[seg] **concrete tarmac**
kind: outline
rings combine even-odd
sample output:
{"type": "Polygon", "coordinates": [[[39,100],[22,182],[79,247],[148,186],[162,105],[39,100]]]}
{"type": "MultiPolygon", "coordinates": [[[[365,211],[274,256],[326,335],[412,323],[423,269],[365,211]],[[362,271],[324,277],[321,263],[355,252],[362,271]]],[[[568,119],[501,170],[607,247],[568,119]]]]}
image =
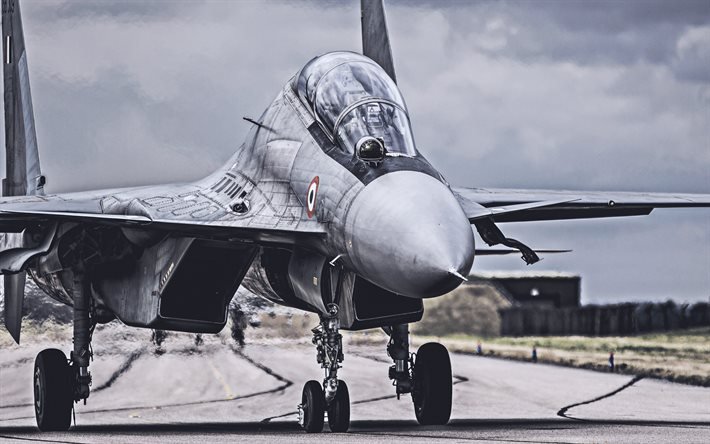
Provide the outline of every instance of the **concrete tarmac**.
{"type": "Polygon", "coordinates": [[[87,404],[76,406],[76,426],[66,433],[40,433],[36,430],[32,400],[32,365],[38,348],[4,349],[0,358],[0,441],[17,442],[25,441],[87,443],[142,442],[151,443],[208,442],[347,442],[458,442],[475,441],[498,442],[685,442],[710,443],[710,389],[569,368],[465,355],[452,355],[455,387],[452,420],[447,426],[425,427],[417,426],[409,396],[397,400],[387,374],[389,363],[383,346],[346,346],[346,356],[341,375],[351,390],[352,427],[349,433],[334,435],[327,431],[312,436],[299,431],[296,410],[305,380],[323,378],[315,360],[315,347],[295,342],[276,344],[248,345],[239,352],[228,343],[212,341],[197,348],[193,345],[175,346],[162,355],[143,344],[129,344],[120,349],[103,348],[92,364],[93,390],[87,404]]]}

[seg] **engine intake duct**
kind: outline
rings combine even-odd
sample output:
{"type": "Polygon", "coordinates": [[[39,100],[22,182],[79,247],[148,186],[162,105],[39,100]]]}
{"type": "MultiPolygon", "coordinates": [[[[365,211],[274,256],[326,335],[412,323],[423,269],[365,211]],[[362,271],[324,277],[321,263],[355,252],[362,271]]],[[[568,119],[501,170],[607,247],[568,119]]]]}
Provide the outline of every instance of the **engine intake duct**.
{"type": "Polygon", "coordinates": [[[208,331],[220,331],[226,322],[227,307],[254,257],[253,247],[236,248],[231,246],[196,241],[190,247],[180,261],[160,295],[158,318],[154,324],[155,328],[208,331]]]}

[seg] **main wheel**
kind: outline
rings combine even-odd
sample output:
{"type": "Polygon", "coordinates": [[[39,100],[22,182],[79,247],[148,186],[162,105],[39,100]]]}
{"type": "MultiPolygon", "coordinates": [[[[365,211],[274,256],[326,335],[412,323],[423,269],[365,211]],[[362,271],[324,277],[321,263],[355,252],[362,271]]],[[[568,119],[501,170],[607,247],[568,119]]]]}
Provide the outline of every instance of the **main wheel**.
{"type": "Polygon", "coordinates": [[[301,406],[303,414],[302,425],[303,429],[309,433],[318,433],[322,431],[324,426],[325,398],[324,393],[320,383],[314,380],[309,380],[304,386],[302,394],[302,402],[301,406]]]}
{"type": "Polygon", "coordinates": [[[414,386],[412,396],[417,420],[422,425],[442,425],[447,423],[450,417],[452,404],[452,376],[450,359],[447,349],[439,343],[426,343],[420,347],[417,353],[413,371],[414,386]]]}
{"type": "Polygon", "coordinates": [[[36,357],[34,369],[34,403],[37,426],[42,431],[66,431],[70,428],[73,397],[73,385],[72,370],[63,352],[56,349],[47,349],[40,352],[36,357]]]}
{"type": "Polygon", "coordinates": [[[331,431],[343,433],[349,429],[350,421],[350,403],[348,386],[342,380],[338,382],[338,386],[335,397],[328,407],[328,423],[331,431]]]}

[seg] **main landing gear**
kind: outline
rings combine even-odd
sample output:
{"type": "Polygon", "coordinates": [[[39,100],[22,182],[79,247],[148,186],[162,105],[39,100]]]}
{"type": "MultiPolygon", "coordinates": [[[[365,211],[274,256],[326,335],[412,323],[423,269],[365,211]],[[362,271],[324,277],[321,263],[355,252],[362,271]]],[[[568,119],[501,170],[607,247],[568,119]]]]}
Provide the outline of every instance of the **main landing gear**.
{"type": "Polygon", "coordinates": [[[323,430],[325,413],[327,413],[329,427],[332,432],[346,432],[350,424],[350,408],[349,391],[345,382],[338,379],[337,373],[344,358],[342,347],[342,336],[339,332],[338,308],[337,304],[328,304],[328,314],[322,317],[319,325],[313,329],[313,342],[317,348],[317,361],[325,371],[325,378],[322,384],[314,380],[309,381],[304,385],[301,403],[298,407],[299,417],[299,423],[306,432],[317,433],[323,430]]]}
{"type": "Polygon", "coordinates": [[[394,364],[389,371],[389,376],[395,386],[398,400],[401,394],[411,393],[416,417],[420,425],[442,425],[447,423],[450,418],[452,403],[452,376],[450,359],[447,349],[439,343],[427,343],[421,346],[415,356],[409,354],[408,330],[407,323],[385,328],[385,332],[391,337],[387,348],[388,354],[393,360],[394,364]]]}
{"type": "Polygon", "coordinates": [[[45,349],[37,355],[34,368],[34,403],[37,426],[42,431],[65,431],[69,429],[74,401],[86,400],[89,396],[91,381],[91,376],[88,370],[91,355],[90,342],[95,324],[90,319],[90,300],[91,294],[90,283],[86,280],[76,276],[73,289],[74,301],[73,326],[74,346],[69,361],[61,350],[53,349],[45,349]]]}

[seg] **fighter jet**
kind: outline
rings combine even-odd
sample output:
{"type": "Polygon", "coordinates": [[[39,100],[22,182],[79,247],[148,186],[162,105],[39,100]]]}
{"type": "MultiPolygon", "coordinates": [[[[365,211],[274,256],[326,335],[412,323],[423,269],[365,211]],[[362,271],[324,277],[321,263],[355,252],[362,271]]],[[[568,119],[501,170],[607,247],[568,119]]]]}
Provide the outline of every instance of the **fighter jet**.
{"type": "Polygon", "coordinates": [[[34,406],[39,430],[68,430],[74,403],[89,398],[92,378],[89,367],[94,326],[117,319],[128,326],[216,334],[226,325],[228,304],[240,286],[275,303],[318,314],[320,322],[313,330],[318,362],[324,370],[324,380],[306,382],[299,407],[300,424],[307,433],[323,431],[326,414],[330,430],[344,433],[350,426],[349,386],[337,376],[344,357],[341,330],[384,329],[390,337],[386,352],[394,363],[388,371],[397,395],[410,394],[419,424],[447,424],[451,413],[452,375],[448,351],[439,343],[424,343],[414,355],[409,352],[408,325],[422,319],[424,298],[438,297],[459,286],[469,273],[477,253],[490,255],[492,251],[475,249],[473,227],[488,246],[503,245],[496,253],[519,252],[528,265],[540,260],[535,250],[503,234],[502,223],[511,222],[647,215],[655,208],[710,207],[710,195],[482,189],[453,187],[417,149],[406,102],[398,88],[382,0],[362,0],[362,53],[338,51],[314,57],[290,78],[258,119],[251,119],[248,137],[224,166],[203,179],[189,183],[47,195],[40,165],[19,0],[2,0],[4,91],[7,170],[0,202],[0,272],[4,275],[5,326],[19,344],[26,275],[53,299],[73,307],[73,349],[68,357],[57,348],[40,351],[34,365],[34,406]]]}

